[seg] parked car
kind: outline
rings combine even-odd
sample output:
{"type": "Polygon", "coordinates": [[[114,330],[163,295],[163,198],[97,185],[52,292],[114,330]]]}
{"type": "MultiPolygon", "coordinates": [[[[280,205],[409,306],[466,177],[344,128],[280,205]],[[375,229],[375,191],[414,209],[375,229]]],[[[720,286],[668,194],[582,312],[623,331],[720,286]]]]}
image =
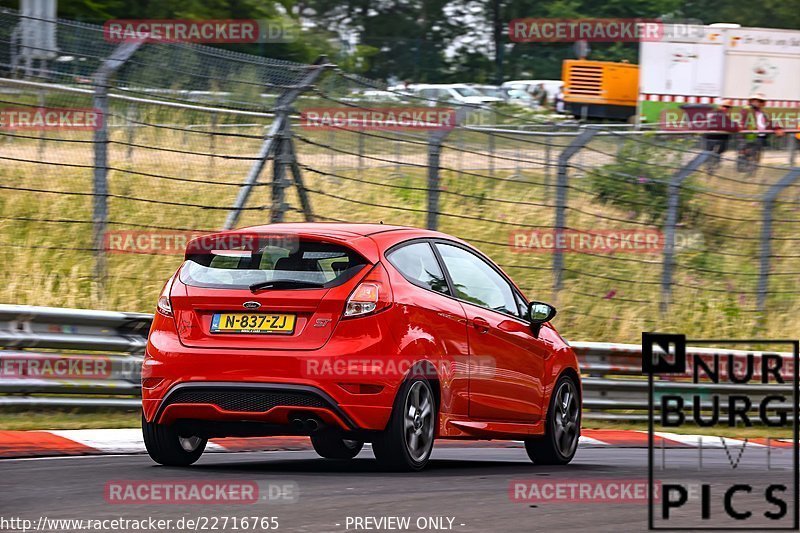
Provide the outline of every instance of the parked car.
{"type": "Polygon", "coordinates": [[[464,105],[483,105],[496,103],[504,101],[500,98],[486,95],[474,88],[466,84],[416,84],[410,86],[407,90],[413,94],[427,100],[431,105],[435,105],[437,101],[444,103],[454,103],[464,105]]]}
{"type": "Polygon", "coordinates": [[[500,86],[504,88],[522,90],[530,94],[537,85],[542,85],[547,95],[548,102],[553,102],[560,89],[564,86],[563,81],[559,80],[515,80],[505,82],[500,86]]]}
{"type": "Polygon", "coordinates": [[[188,466],[199,459],[209,438],[235,436],[308,435],[319,456],[335,459],[353,459],[368,441],[377,460],[391,469],[418,470],[427,465],[435,439],[520,439],[534,463],[565,464],[572,460],[579,442],[581,415],[581,380],[575,353],[550,323],[557,311],[548,304],[526,298],[518,286],[486,255],[462,240],[436,231],[378,224],[297,223],[260,226],[203,236],[188,243],[185,261],[165,285],[158,300],[142,370],[142,424],[145,446],[153,460],[163,465],[188,466]]]}
{"type": "Polygon", "coordinates": [[[381,90],[364,90],[357,94],[356,99],[369,102],[387,102],[400,103],[404,101],[396,92],[381,90]]]}
{"type": "Polygon", "coordinates": [[[533,108],[538,106],[530,94],[523,90],[517,89],[505,88],[494,85],[473,85],[471,86],[485,95],[500,98],[504,103],[519,105],[533,108]]]}

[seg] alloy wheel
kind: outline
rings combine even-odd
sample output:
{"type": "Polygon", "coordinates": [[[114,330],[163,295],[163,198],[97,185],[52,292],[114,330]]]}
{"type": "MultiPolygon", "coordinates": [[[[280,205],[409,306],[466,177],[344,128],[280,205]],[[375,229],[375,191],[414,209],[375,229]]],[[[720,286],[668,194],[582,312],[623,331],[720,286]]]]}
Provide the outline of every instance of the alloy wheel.
{"type": "Polygon", "coordinates": [[[415,461],[422,461],[429,454],[432,446],[434,433],[433,401],[430,389],[423,381],[417,381],[411,386],[405,399],[404,422],[405,443],[410,456],[415,461]]]}

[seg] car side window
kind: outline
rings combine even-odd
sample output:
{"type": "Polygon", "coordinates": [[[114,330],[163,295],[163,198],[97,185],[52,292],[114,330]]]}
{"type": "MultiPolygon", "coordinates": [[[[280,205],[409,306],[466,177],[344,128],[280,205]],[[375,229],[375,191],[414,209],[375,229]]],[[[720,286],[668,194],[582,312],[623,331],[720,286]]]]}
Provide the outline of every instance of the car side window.
{"type": "Polygon", "coordinates": [[[512,289],[508,282],[495,270],[483,260],[474,254],[462,248],[447,244],[435,243],[453,283],[456,297],[477,305],[515,316],[519,316],[519,306],[512,289]]]}
{"type": "Polygon", "coordinates": [[[419,242],[400,247],[390,252],[386,259],[407,279],[414,284],[445,294],[449,294],[447,283],[429,243],[425,242],[419,242]]]}

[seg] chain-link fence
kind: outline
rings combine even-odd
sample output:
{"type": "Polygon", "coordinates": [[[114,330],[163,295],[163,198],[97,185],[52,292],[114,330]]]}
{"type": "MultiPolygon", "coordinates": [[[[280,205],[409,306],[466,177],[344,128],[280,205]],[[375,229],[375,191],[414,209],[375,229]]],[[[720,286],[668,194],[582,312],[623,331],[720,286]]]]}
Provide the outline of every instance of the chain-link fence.
{"type": "Polygon", "coordinates": [[[529,297],[559,304],[558,324],[567,337],[635,341],[643,330],[679,329],[693,336],[746,336],[758,327],[779,337],[795,325],[799,274],[793,266],[800,194],[793,168],[795,140],[790,134],[765,150],[761,164],[743,170],[733,147],[721,158],[704,151],[699,133],[650,131],[622,126],[586,127],[508,105],[455,107],[409,91],[391,91],[379,83],[345,73],[323,59],[313,65],[293,64],[183,43],[107,43],[100,28],[66,21],[40,22],[57,26],[56,44],[35,64],[28,63],[19,36],[24,20],[14,11],[0,11],[0,109],[100,109],[103,124],[95,128],[0,127],[0,255],[0,302],[150,311],[163,282],[181,261],[177,235],[279,221],[379,222],[434,228],[471,242],[502,265],[529,297]],[[449,127],[378,127],[366,120],[323,124],[308,120],[310,113],[441,109],[451,110],[449,127]]]}

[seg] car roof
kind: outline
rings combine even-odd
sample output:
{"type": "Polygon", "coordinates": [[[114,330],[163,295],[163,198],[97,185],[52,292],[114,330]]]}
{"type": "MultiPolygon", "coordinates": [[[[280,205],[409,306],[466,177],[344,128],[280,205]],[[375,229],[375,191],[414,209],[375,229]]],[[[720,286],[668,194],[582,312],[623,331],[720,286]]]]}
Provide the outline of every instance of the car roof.
{"type": "Polygon", "coordinates": [[[412,86],[414,89],[437,88],[444,89],[460,87],[465,87],[467,84],[415,84],[412,86]]]}
{"type": "Polygon", "coordinates": [[[504,86],[515,84],[563,84],[562,80],[535,79],[534,79],[529,80],[513,80],[507,81],[502,84],[504,86]]]}
{"type": "Polygon", "coordinates": [[[305,233],[315,235],[326,235],[344,237],[348,236],[357,237],[367,237],[376,234],[401,230],[418,233],[420,237],[451,237],[441,233],[425,229],[404,226],[375,223],[329,223],[308,222],[304,223],[280,223],[254,226],[243,228],[239,228],[235,231],[247,230],[259,232],[282,231],[305,233]]]}

